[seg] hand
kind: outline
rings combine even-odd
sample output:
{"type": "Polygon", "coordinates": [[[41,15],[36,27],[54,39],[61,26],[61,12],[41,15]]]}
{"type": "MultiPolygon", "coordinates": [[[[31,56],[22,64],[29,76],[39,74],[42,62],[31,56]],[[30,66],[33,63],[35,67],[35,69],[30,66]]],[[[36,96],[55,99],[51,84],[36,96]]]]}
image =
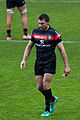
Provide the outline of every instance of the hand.
{"type": "Polygon", "coordinates": [[[70,72],[70,68],[69,67],[65,67],[64,71],[64,75],[67,76],[70,72]]]}
{"type": "Polygon", "coordinates": [[[25,61],[22,61],[20,65],[20,66],[23,71],[25,67],[25,61]]]}

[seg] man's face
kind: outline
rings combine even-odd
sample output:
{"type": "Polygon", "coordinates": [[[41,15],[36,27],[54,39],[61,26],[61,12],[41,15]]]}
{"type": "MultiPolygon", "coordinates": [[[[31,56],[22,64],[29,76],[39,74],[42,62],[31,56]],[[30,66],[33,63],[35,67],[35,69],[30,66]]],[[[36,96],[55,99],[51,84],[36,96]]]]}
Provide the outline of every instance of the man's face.
{"type": "Polygon", "coordinates": [[[42,31],[46,31],[48,29],[49,25],[49,20],[47,23],[44,19],[42,20],[38,19],[38,23],[40,27],[40,28],[42,31]]]}

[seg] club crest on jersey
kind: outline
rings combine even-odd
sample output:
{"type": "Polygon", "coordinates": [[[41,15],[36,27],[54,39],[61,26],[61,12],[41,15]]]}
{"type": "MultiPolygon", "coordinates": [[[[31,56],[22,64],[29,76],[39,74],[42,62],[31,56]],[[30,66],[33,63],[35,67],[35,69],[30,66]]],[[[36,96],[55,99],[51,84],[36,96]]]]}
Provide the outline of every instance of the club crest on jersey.
{"type": "Polygon", "coordinates": [[[48,40],[52,39],[51,38],[50,34],[48,37],[48,40]]]}

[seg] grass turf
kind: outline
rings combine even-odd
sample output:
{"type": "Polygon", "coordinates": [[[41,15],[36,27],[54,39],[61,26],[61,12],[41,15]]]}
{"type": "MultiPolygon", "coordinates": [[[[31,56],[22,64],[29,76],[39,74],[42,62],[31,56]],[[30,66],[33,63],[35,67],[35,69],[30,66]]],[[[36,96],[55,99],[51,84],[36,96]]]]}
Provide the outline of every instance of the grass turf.
{"type": "MultiPolygon", "coordinates": [[[[45,105],[44,102],[44,97],[38,91],[36,87],[36,83],[34,74],[34,70],[35,52],[35,47],[33,47],[32,51],[29,57],[26,62],[26,67],[24,71],[20,70],[19,64],[20,64],[23,54],[23,53],[28,41],[20,43],[21,42],[7,42],[9,41],[3,42],[6,38],[6,13],[5,2],[0,2],[0,14],[1,12],[0,19],[0,40],[4,40],[0,42],[0,120],[47,120],[76,120],[80,120],[80,92],[79,94],[80,86],[80,44],[76,43],[64,43],[65,48],[68,56],[68,60],[70,65],[71,71],[70,75],[68,77],[64,77],[62,76],[64,69],[64,65],[59,52],[56,48],[57,62],[57,74],[55,75],[54,76],[52,84],[52,90],[53,94],[59,97],[59,101],[56,105],[56,109],[54,113],[53,112],[49,118],[41,118],[40,116],[44,110],[45,105]]],[[[38,26],[37,19],[40,14],[43,13],[47,13],[50,17],[50,25],[59,31],[62,35],[63,42],[64,41],[74,41],[79,42],[80,40],[80,35],[79,33],[80,29],[79,24],[80,26],[79,18],[80,20],[80,3],[44,3],[46,2],[40,3],[33,3],[27,2],[28,14],[28,22],[29,34],[33,28],[39,27],[38,26]]],[[[15,12],[12,23],[12,39],[18,40],[22,40],[23,32],[21,22],[21,17],[17,9],[15,9],[15,12]]]]}

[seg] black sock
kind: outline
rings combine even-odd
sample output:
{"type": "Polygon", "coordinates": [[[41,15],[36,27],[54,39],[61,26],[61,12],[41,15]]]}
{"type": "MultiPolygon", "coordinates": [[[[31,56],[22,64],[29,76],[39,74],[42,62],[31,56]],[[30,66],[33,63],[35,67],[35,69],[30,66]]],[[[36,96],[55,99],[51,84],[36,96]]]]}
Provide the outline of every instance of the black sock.
{"type": "Polygon", "coordinates": [[[54,102],[55,101],[55,97],[53,95],[52,97],[52,102],[54,102]]]}
{"type": "Polygon", "coordinates": [[[24,34],[27,35],[27,29],[24,29],[24,34]]]}
{"type": "MultiPolygon", "coordinates": [[[[50,93],[52,97],[51,103],[52,102],[56,101],[55,100],[55,98],[56,97],[52,96],[52,92],[51,92],[50,93]]],[[[45,96],[46,93],[44,89],[43,91],[40,92],[45,96]]],[[[51,88],[50,90],[51,91],[51,88]]]]}
{"type": "Polygon", "coordinates": [[[52,99],[53,98],[52,95],[51,89],[47,90],[44,90],[40,92],[45,96],[46,100],[47,98],[52,99]]]}
{"type": "Polygon", "coordinates": [[[40,91],[45,97],[45,90],[41,91],[40,91]]]}
{"type": "Polygon", "coordinates": [[[7,36],[10,36],[11,38],[11,30],[7,30],[7,36]]]}
{"type": "Polygon", "coordinates": [[[45,102],[46,106],[45,111],[50,111],[50,102],[51,102],[53,98],[52,93],[50,88],[49,90],[45,90],[41,91],[42,93],[45,97],[45,102]]]}

